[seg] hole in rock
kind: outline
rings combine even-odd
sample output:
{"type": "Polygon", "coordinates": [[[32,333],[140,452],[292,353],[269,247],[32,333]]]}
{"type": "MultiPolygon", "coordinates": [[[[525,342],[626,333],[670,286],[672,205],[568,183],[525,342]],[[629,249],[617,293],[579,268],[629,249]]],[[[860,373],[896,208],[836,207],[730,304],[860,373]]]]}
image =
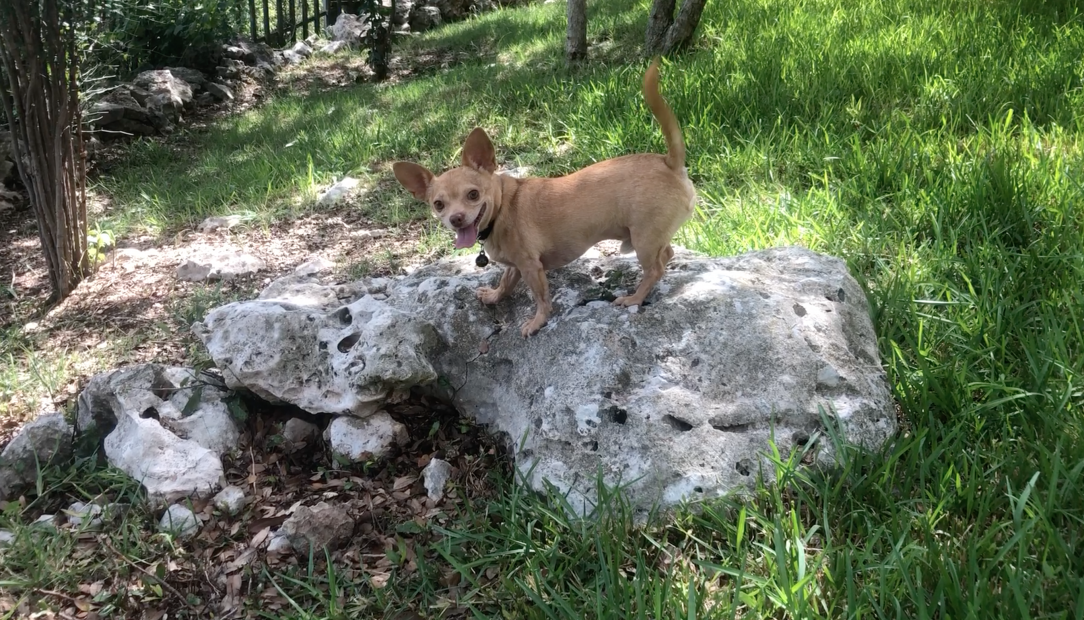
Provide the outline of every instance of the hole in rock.
{"type": "Polygon", "coordinates": [[[587,447],[590,451],[594,452],[598,451],[599,445],[598,441],[588,441],[583,444],[586,449],[587,447]]]}
{"type": "Polygon", "coordinates": [[[356,334],[351,334],[345,337],[338,343],[337,348],[341,353],[346,353],[355,346],[360,339],[360,335],[355,333],[356,334]]]}
{"type": "Polygon", "coordinates": [[[626,424],[628,417],[627,411],[618,407],[614,406],[609,409],[610,417],[612,421],[618,424],[626,424]]]}
{"type": "Polygon", "coordinates": [[[693,430],[693,425],[685,421],[668,414],[664,416],[663,421],[670,426],[675,429],[682,432],[687,432],[693,430]]]}
{"type": "Polygon", "coordinates": [[[795,303],[792,308],[794,312],[797,316],[802,317],[806,315],[807,313],[806,309],[800,304],[795,303]]]}
{"type": "Polygon", "coordinates": [[[342,307],[335,313],[335,317],[344,325],[349,325],[353,322],[353,317],[348,307],[342,307]]]}
{"type": "Polygon", "coordinates": [[[744,476],[749,476],[752,471],[752,462],[748,459],[741,459],[736,463],[735,468],[738,472],[740,474],[744,476]]]}
{"type": "Polygon", "coordinates": [[[714,429],[721,432],[736,433],[745,432],[753,428],[754,424],[752,423],[725,423],[715,420],[709,422],[714,429]]]}
{"type": "Polygon", "coordinates": [[[702,494],[704,492],[702,487],[698,486],[697,486],[693,489],[695,493],[700,493],[702,494]]]}
{"type": "Polygon", "coordinates": [[[160,415],[156,408],[152,406],[144,410],[140,415],[141,418],[146,419],[160,420],[160,415]]]}
{"type": "Polygon", "coordinates": [[[804,431],[797,431],[792,434],[792,440],[796,446],[804,446],[808,444],[810,440],[810,434],[804,431]]]}

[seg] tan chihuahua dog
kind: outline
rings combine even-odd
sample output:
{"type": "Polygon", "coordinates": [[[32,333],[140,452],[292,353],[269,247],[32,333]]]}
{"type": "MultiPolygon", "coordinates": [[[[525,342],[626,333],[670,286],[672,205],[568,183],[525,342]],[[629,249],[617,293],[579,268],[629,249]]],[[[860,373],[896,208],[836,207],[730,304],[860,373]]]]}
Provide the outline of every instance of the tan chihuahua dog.
{"type": "Polygon", "coordinates": [[[684,167],[685,147],[677,119],[658,91],[659,69],[655,58],[643,78],[643,96],[661,127],[667,144],[667,154],[634,154],[603,161],[561,178],[515,178],[498,174],[494,148],[485,131],[476,127],[467,138],[462,153],[462,166],[447,171],[438,177],[418,164],[397,161],[392,168],[398,181],[418,199],[427,202],[444,225],[456,232],[455,248],[472,247],[480,238],[485,246],[478,263],[484,266],[485,253],[506,267],[497,288],[481,287],[476,294],[484,304],[494,304],[508,296],[522,277],[531,289],[537,308],[535,316],[521,327],[524,338],[534,334],[545,324],[552,310],[545,271],[565,266],[602,239],[622,240],[622,253],[634,250],[644,273],[635,293],[615,299],[615,304],[626,306],[640,305],[663,274],[674,253],[669,241],[677,230],[693,213],[696,193],[684,167]]]}

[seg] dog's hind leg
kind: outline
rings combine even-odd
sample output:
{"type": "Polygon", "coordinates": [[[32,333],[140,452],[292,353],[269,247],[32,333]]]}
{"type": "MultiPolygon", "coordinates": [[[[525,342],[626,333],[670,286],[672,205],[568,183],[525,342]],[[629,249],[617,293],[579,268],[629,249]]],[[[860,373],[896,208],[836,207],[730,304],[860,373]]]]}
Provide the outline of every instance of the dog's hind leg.
{"type": "Polygon", "coordinates": [[[665,272],[666,266],[673,257],[674,252],[670,244],[666,243],[662,248],[655,246],[649,249],[644,250],[638,247],[636,251],[638,260],[642,268],[643,274],[641,281],[633,295],[620,297],[613,302],[615,305],[630,306],[642,304],[644,300],[665,272]]]}

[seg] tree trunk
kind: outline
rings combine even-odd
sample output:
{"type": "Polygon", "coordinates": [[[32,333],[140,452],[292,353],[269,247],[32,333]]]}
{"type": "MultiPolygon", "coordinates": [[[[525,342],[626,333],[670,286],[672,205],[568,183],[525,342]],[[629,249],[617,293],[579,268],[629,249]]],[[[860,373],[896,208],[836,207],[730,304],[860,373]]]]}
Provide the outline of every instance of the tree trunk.
{"type": "Polygon", "coordinates": [[[645,40],[645,56],[652,57],[663,53],[667,34],[673,22],[673,16],[675,4],[675,0],[654,0],[650,9],[645,40]]]}
{"type": "Polygon", "coordinates": [[[587,54],[586,25],[586,0],[567,0],[567,22],[566,55],[569,64],[577,63],[585,59],[587,54]]]}
{"type": "Polygon", "coordinates": [[[683,0],[675,18],[674,13],[676,0],[654,0],[650,10],[645,39],[644,54],[649,57],[669,54],[686,46],[692,39],[707,0],[683,0]]]}
{"type": "Polygon", "coordinates": [[[700,20],[702,12],[706,4],[706,0],[684,0],[674,20],[667,33],[663,49],[663,54],[669,54],[687,46],[691,41],[700,20]]]}
{"type": "Polygon", "coordinates": [[[58,0],[0,0],[0,56],[4,79],[0,79],[0,101],[12,132],[16,163],[22,180],[28,191],[38,224],[39,236],[47,262],[54,300],[59,301],[68,296],[88,272],[86,197],[85,192],[85,155],[81,131],[75,25],[76,17],[71,4],[59,5],[58,0]]]}

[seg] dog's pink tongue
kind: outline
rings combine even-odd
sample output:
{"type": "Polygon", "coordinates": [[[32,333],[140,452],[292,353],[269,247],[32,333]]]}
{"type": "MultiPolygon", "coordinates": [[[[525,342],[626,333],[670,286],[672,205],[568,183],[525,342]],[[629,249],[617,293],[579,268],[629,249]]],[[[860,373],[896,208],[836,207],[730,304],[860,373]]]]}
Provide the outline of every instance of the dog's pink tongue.
{"type": "Polygon", "coordinates": [[[457,229],[456,232],[455,248],[459,249],[471,247],[476,243],[478,234],[477,225],[472,223],[471,225],[463,228],[457,229]]]}

